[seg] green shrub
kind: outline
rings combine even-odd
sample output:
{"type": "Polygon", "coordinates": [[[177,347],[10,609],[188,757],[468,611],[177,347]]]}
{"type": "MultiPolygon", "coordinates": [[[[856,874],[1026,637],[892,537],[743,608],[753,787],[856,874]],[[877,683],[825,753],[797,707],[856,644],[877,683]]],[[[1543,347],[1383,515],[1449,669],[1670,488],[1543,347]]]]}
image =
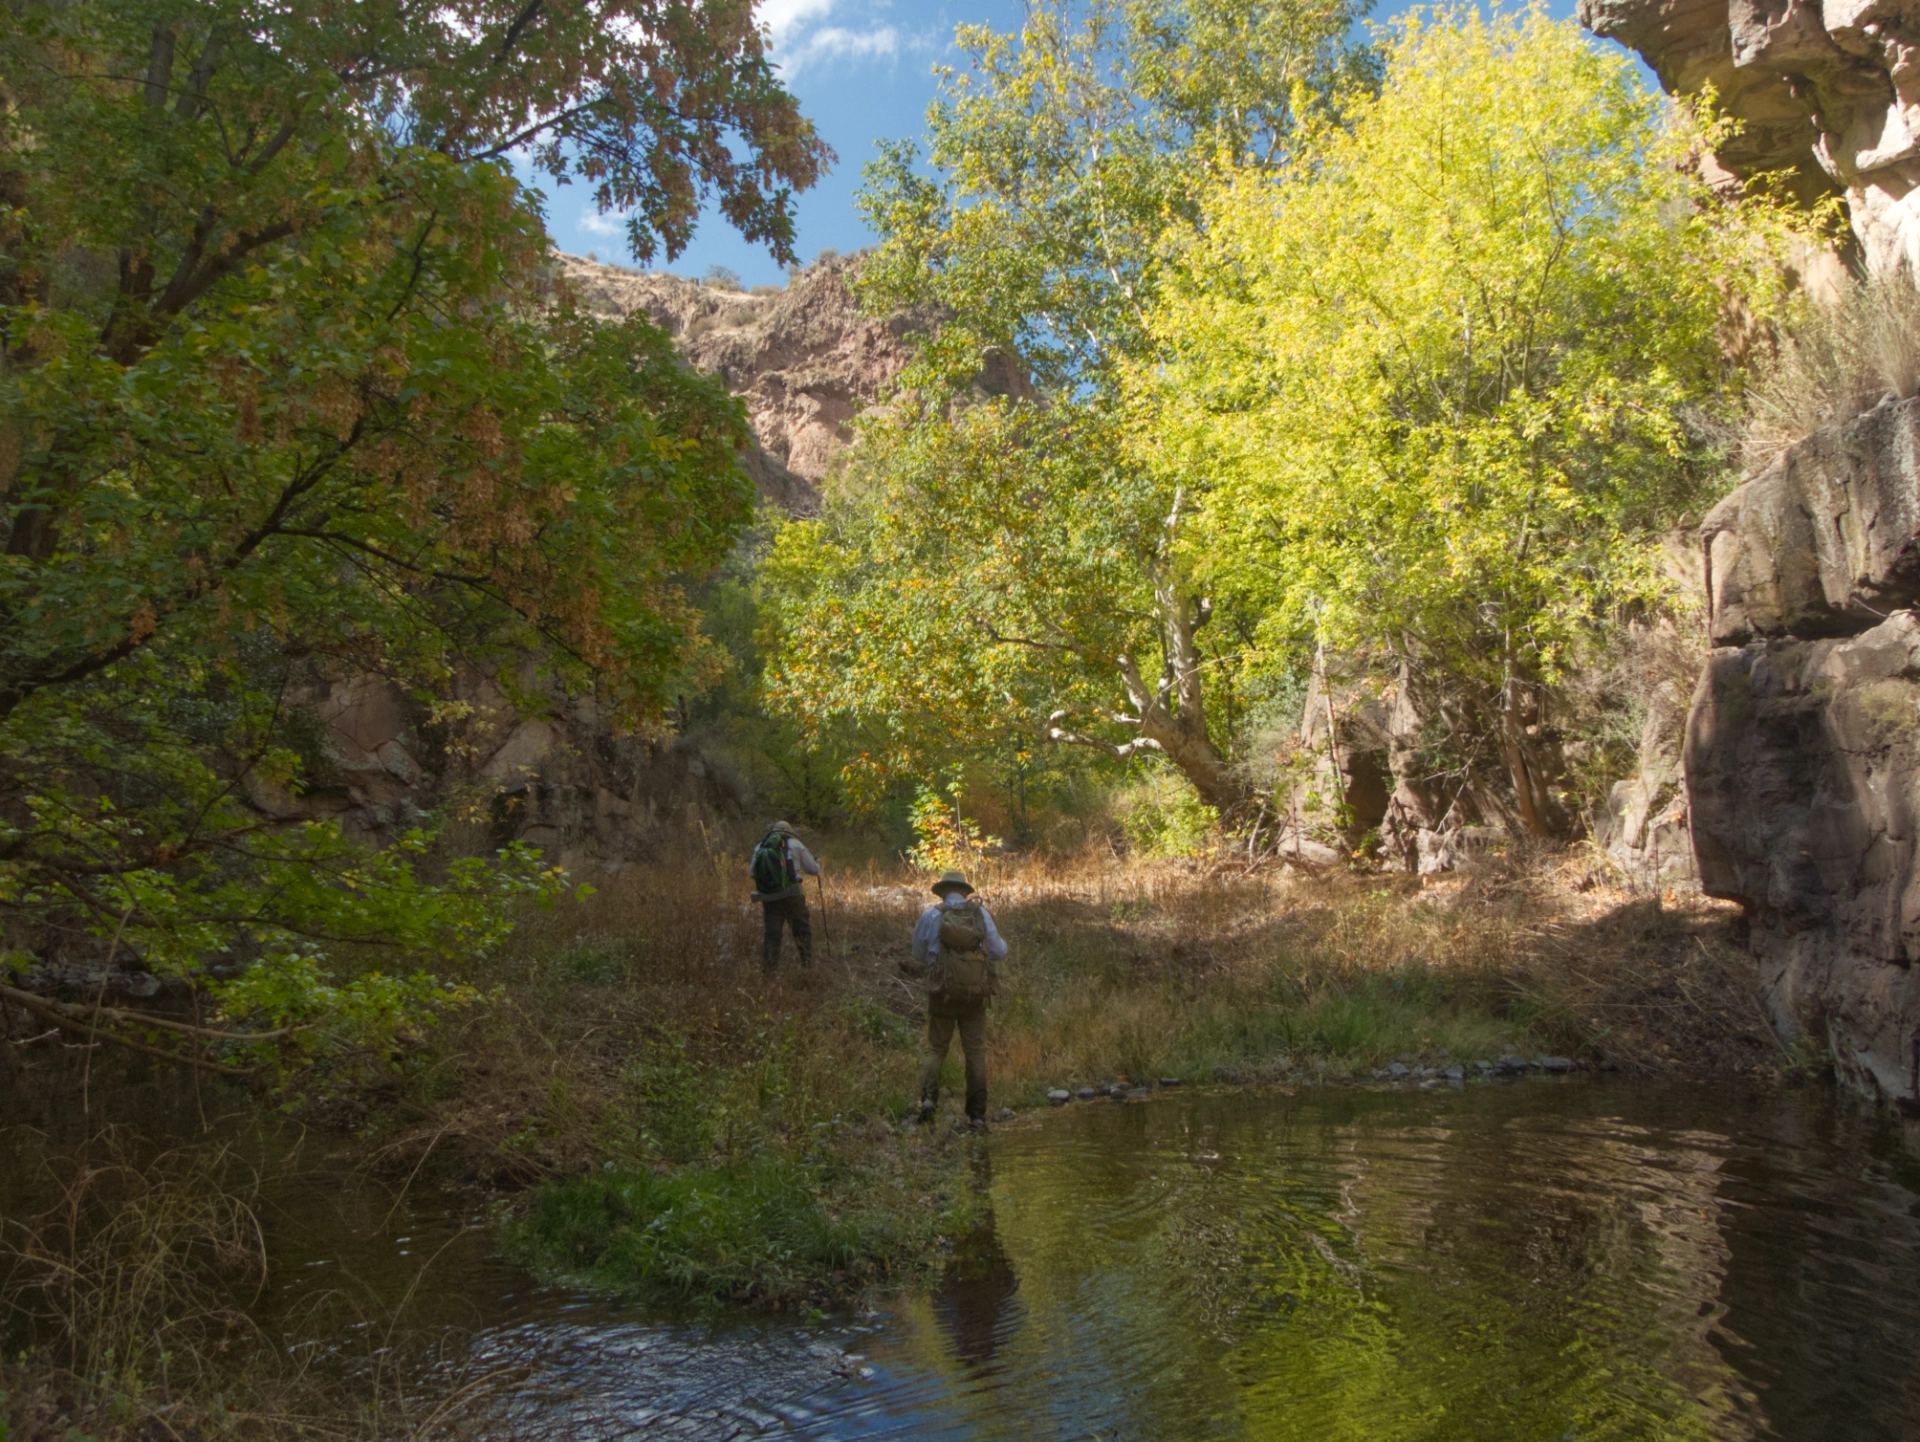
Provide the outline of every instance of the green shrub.
{"type": "Polygon", "coordinates": [[[1159,769],[1134,780],[1121,794],[1116,805],[1116,815],[1134,850],[1143,856],[1165,858],[1192,856],[1204,851],[1220,819],[1216,810],[1202,801],[1190,783],[1171,770],[1159,769]]]}
{"type": "Polygon", "coordinates": [[[824,1180],[820,1169],[771,1155],[729,1166],[689,1168],[674,1174],[618,1171],[592,1175],[542,1189],[529,1211],[509,1229],[509,1251],[523,1261],[626,1293],[681,1303],[748,1301],[774,1306],[844,1298],[874,1276],[899,1249],[900,1240],[885,1217],[835,1218],[817,1196],[824,1180]]]}

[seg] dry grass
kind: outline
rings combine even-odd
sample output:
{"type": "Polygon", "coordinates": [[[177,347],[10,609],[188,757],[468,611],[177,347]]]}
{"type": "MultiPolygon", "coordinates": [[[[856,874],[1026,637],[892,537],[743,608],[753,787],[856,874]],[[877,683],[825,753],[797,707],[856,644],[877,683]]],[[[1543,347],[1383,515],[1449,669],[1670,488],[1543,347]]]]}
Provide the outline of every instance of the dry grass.
{"type": "Polygon", "coordinates": [[[1826,426],[1844,422],[1875,407],[1885,397],[1907,399],[1920,390],[1920,293],[1911,277],[1904,274],[1851,283],[1832,304],[1806,300],[1781,335],[1771,363],[1762,365],[1748,387],[1749,416],[1740,459],[1745,473],[1756,474],[1788,447],[1826,426]]]}
{"type": "MultiPolygon", "coordinates": [[[[1684,1064],[1751,1071],[1783,1061],[1761,1014],[1750,966],[1731,937],[1732,909],[1697,899],[1635,897],[1606,887],[1601,868],[1577,852],[1491,860],[1476,873],[1421,887],[1413,878],[1255,874],[1178,862],[1120,865],[1107,856],[983,860],[977,876],[1013,948],[989,1025],[994,1104],[1037,1105],[1048,1088],[1176,1075],[1191,1082],[1364,1075],[1391,1060],[1489,1060],[1512,1048],[1607,1060],[1633,1070],[1684,1064]]],[[[744,900],[744,846],[601,880],[598,896],[536,919],[497,974],[506,1004],[449,1026],[384,1110],[371,1118],[395,1167],[450,1166],[508,1187],[576,1173],[609,1160],[631,1167],[735,1162],[767,1151],[871,1140],[908,1110],[916,1084],[921,995],[897,974],[926,880],[891,861],[832,871],[823,919],[815,899],[817,966],[803,976],[788,955],[775,979],[759,975],[759,912],[744,900]]]]}
{"type": "MultiPolygon", "coordinates": [[[[364,1353],[331,1346],[328,1369],[314,1364],[322,1349],[283,1346],[259,1321],[258,1305],[268,1281],[268,1251],[259,1216],[260,1174],[232,1143],[216,1141],[154,1149],[128,1131],[109,1127],[71,1149],[39,1157],[37,1186],[9,1188],[47,1195],[51,1204],[35,1214],[8,1217],[0,1227],[0,1330],[10,1347],[0,1362],[0,1439],[10,1442],[210,1442],[214,1439],[462,1439],[472,1435],[513,1374],[475,1368],[458,1338],[444,1331],[411,1335],[394,1315],[369,1315],[363,1300],[342,1292],[314,1298],[298,1321],[303,1335],[362,1338],[364,1353]]],[[[27,1149],[14,1148],[15,1160],[31,1166],[27,1149]]]]}

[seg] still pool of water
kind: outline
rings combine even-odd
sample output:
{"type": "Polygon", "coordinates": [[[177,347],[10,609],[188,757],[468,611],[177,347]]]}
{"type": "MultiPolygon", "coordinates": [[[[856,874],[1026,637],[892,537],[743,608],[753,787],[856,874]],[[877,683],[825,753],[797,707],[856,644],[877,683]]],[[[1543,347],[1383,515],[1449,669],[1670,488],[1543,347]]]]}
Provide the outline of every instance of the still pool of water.
{"type": "Polygon", "coordinates": [[[937,1293],[854,1321],[690,1326],[527,1285],[500,1264],[462,1268],[459,1284],[485,1323],[473,1334],[474,1362],[524,1367],[525,1380],[499,1402],[497,1429],[565,1437],[1056,1439],[1556,1442],[1560,1439],[1782,1438],[1794,1442],[1920,1439],[1920,1164],[1899,1129],[1820,1093],[1740,1093],[1710,1087],[1572,1079],[1423,1092],[1305,1090],[1298,1094],[1166,1095],[1146,1103],[1085,1105],[996,1133],[975,1162],[994,1214],[937,1293]]]}

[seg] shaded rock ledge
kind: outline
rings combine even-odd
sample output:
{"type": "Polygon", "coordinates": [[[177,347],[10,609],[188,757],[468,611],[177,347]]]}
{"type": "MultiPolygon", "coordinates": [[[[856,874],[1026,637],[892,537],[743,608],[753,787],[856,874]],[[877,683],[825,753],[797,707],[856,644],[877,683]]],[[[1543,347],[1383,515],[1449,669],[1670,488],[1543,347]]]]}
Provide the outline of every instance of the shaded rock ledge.
{"type": "Polygon", "coordinates": [[[1706,892],[1742,904],[1770,1009],[1783,1036],[1820,1046],[1851,1087],[1903,1107],[1920,1107],[1920,990],[1912,969],[1920,944],[1920,620],[1907,609],[1920,599],[1920,401],[1892,402],[1799,444],[1717,506],[1703,525],[1714,643],[1689,716],[1684,758],[1701,883],[1706,892]]]}

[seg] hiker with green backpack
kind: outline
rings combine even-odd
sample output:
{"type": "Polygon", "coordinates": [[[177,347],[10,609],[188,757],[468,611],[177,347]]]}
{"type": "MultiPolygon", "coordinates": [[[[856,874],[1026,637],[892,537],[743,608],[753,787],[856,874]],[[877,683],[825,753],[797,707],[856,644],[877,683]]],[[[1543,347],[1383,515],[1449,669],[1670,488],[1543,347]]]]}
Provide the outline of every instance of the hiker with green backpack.
{"type": "Polygon", "coordinates": [[[959,871],[947,871],[931,889],[941,901],[924,912],[913,933],[912,960],[923,972],[927,987],[928,1037],[922,1076],[919,1121],[930,1122],[935,1115],[940,1077],[954,1032],[958,1029],[965,1061],[965,1111],[974,1129],[986,1127],[985,1012],[999,981],[994,965],[1009,951],[985,905],[971,899],[974,889],[959,871]]]}
{"type": "Polygon", "coordinates": [[[802,877],[821,875],[821,866],[795,834],[794,828],[784,820],[774,822],[751,856],[750,872],[755,888],[753,899],[763,906],[763,972],[772,973],[778,964],[784,929],[790,927],[801,968],[811,965],[811,926],[802,877]]]}

